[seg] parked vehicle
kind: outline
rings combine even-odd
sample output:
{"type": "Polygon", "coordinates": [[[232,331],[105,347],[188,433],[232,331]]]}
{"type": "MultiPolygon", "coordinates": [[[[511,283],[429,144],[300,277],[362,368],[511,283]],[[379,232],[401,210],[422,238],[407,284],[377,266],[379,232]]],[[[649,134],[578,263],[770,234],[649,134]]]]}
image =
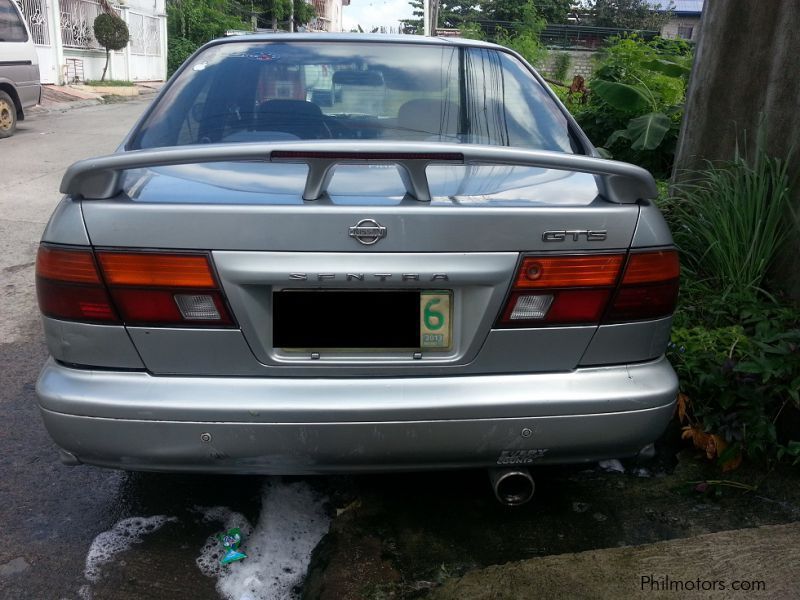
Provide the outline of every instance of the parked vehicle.
{"type": "Polygon", "coordinates": [[[50,353],[37,385],[42,417],[67,462],[131,469],[289,474],[464,467],[515,467],[493,478],[507,503],[525,501],[533,489],[526,465],[580,462],[635,454],[661,434],[673,412],[678,380],[664,355],[677,294],[678,262],[668,228],[653,202],[656,185],[646,170],[596,157],[589,141],[532,68],[506,48],[478,41],[392,36],[288,34],[230,38],[208,43],[179,69],[115,154],[75,163],[61,181],[64,197],[45,231],[37,260],[38,294],[50,353]],[[335,89],[316,105],[323,78],[335,89]]]}
{"type": "Polygon", "coordinates": [[[24,109],[39,103],[41,93],[40,76],[36,50],[26,23],[16,4],[11,0],[0,0],[0,138],[6,138],[14,134],[18,121],[24,119],[24,109]]]}

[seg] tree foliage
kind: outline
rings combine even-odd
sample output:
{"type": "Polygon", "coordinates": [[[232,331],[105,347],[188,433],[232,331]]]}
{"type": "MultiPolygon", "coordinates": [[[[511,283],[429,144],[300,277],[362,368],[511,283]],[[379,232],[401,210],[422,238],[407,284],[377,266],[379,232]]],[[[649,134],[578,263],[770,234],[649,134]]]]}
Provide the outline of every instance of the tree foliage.
{"type": "Polygon", "coordinates": [[[589,25],[600,27],[612,27],[637,30],[658,30],[669,21],[672,15],[671,11],[674,6],[671,0],[664,0],[660,3],[655,4],[644,0],[590,0],[589,25]]]}
{"type": "Polygon", "coordinates": [[[100,44],[106,49],[106,60],[101,78],[102,82],[105,78],[110,59],[110,52],[123,49],[128,44],[129,38],[129,31],[127,25],[120,17],[113,13],[102,13],[96,17],[93,25],[93,29],[95,37],[100,44]]]}
{"type": "Polygon", "coordinates": [[[568,104],[584,130],[593,142],[615,158],[634,163],[649,169],[658,177],[666,177],[670,174],[683,111],[683,103],[692,60],[692,56],[687,42],[656,39],[648,41],[633,36],[621,38],[612,38],[601,54],[589,84],[591,93],[587,104],[568,104]]]}
{"type": "Polygon", "coordinates": [[[503,27],[497,27],[495,35],[495,41],[520,53],[527,61],[536,66],[541,66],[547,55],[547,50],[540,40],[541,31],[545,28],[546,22],[538,13],[535,0],[529,0],[522,4],[522,12],[520,18],[513,23],[513,27],[509,30],[503,27]]]}
{"type": "Polygon", "coordinates": [[[294,4],[294,30],[311,21],[315,15],[314,7],[303,0],[255,0],[251,3],[234,0],[167,0],[168,28],[168,70],[171,75],[197,48],[209,41],[223,35],[229,30],[252,30],[254,17],[256,28],[271,28],[275,21],[279,27],[288,28],[288,22],[294,4]]]}
{"type": "Polygon", "coordinates": [[[224,35],[227,30],[238,29],[249,29],[250,25],[240,17],[240,7],[229,0],[167,0],[168,32],[168,70],[171,75],[198,47],[211,40],[224,35]]]}
{"type": "Polygon", "coordinates": [[[528,3],[517,0],[478,0],[483,19],[501,24],[511,24],[524,21],[529,5],[533,5],[539,18],[543,19],[548,23],[559,24],[565,22],[569,13],[572,2],[568,0],[534,0],[528,3]]]}
{"type": "MultiPolygon", "coordinates": [[[[565,23],[572,4],[571,0],[532,0],[528,2],[517,0],[441,0],[437,26],[441,28],[456,28],[467,32],[467,36],[473,39],[491,37],[495,37],[497,28],[501,28],[508,34],[513,34],[518,26],[525,21],[527,6],[532,5],[538,17],[549,23],[565,23]],[[483,30],[482,34],[478,33],[476,26],[483,30]]],[[[420,34],[423,32],[423,0],[408,0],[415,18],[402,20],[404,32],[420,34]]]]}

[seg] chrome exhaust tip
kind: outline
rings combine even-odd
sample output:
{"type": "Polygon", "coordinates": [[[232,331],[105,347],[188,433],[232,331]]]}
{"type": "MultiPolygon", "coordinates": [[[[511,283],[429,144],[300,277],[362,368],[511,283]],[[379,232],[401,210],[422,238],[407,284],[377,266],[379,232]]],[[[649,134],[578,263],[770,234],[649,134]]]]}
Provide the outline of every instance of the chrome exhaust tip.
{"type": "Polygon", "coordinates": [[[520,506],[530,501],[533,497],[535,490],[535,482],[528,469],[522,468],[510,468],[506,469],[490,469],[489,474],[490,482],[496,497],[499,502],[507,506],[520,506]]]}

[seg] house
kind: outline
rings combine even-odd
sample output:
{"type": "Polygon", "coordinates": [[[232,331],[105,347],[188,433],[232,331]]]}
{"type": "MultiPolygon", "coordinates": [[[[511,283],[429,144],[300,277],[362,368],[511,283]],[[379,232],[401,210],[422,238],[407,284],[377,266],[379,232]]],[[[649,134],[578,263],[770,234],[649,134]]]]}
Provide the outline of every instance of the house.
{"type": "MultiPolygon", "coordinates": [[[[683,39],[696,42],[700,31],[700,26],[704,0],[672,0],[673,9],[671,18],[661,29],[661,36],[670,39],[683,39]]],[[[670,0],[647,0],[653,6],[660,4],[661,6],[660,10],[663,10],[670,5],[670,0]]]]}
{"type": "MultiPolygon", "coordinates": [[[[42,83],[61,84],[77,80],[100,79],[106,58],[105,51],[93,36],[93,21],[103,10],[101,3],[93,0],[14,0],[20,8],[27,21],[38,55],[42,83]]],[[[166,79],[167,31],[165,0],[120,0],[109,5],[127,24],[130,32],[130,42],[123,50],[112,52],[107,78],[134,81],[158,81],[166,79]]]]}

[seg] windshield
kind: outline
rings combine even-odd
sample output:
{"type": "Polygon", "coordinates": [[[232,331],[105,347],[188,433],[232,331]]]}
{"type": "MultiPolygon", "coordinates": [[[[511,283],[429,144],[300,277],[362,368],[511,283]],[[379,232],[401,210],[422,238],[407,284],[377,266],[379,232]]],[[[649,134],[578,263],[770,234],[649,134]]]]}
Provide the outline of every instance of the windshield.
{"type": "Polygon", "coordinates": [[[128,149],[211,143],[335,139],[442,142],[484,144],[572,152],[567,120],[532,74],[510,54],[489,48],[400,43],[288,42],[239,42],[214,45],[193,58],[165,93],[132,138],[128,149]]]}

